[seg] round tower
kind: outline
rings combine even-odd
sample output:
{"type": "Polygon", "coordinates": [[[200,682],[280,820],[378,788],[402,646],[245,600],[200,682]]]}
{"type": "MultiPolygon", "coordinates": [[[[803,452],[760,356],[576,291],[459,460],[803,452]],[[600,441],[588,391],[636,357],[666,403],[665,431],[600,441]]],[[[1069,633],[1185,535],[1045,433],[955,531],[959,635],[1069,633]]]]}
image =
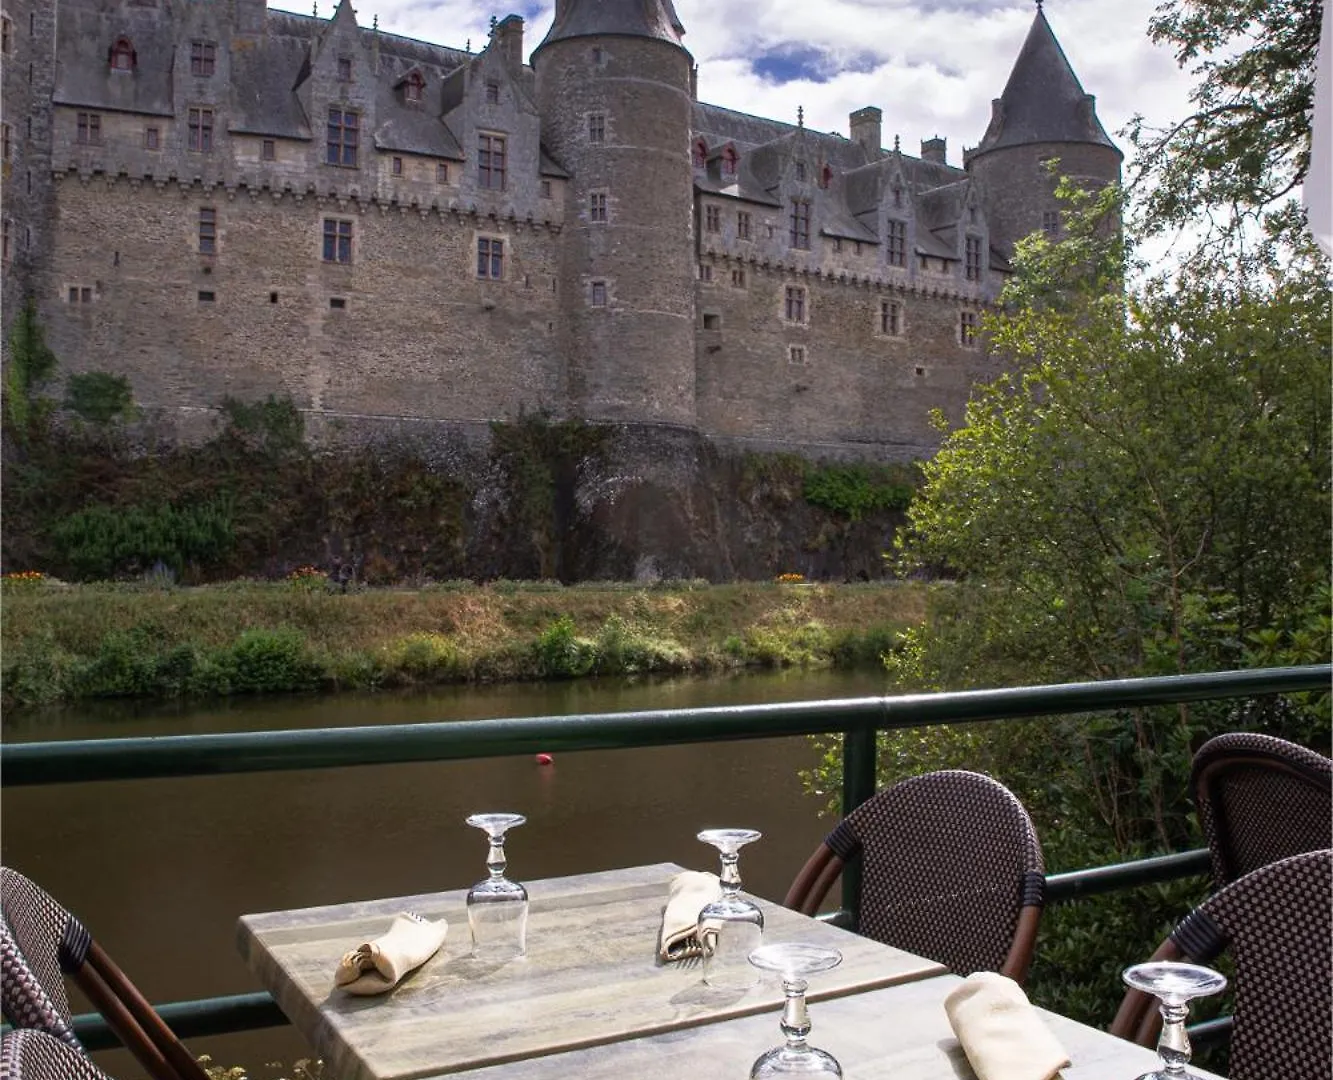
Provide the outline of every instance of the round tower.
{"type": "Polygon", "coordinates": [[[1000,98],[994,100],[991,122],[979,146],[965,155],[965,169],[978,181],[993,244],[1009,256],[1016,241],[1037,230],[1057,233],[1061,205],[1054,195],[1056,181],[1044,166],[1051,158],[1060,159],[1059,173],[1099,186],[1120,181],[1122,153],[1109,138],[1096,115],[1094,96],[1084,92],[1038,3],[1037,14],[1000,98]]]}
{"type": "Polygon", "coordinates": [[[669,0],[557,0],[554,24],[532,56],[544,146],[569,174],[559,282],[564,317],[560,340],[567,367],[569,397],[577,413],[588,420],[695,425],[693,188],[689,157],[692,58],[681,45],[682,29],[669,0]]]}

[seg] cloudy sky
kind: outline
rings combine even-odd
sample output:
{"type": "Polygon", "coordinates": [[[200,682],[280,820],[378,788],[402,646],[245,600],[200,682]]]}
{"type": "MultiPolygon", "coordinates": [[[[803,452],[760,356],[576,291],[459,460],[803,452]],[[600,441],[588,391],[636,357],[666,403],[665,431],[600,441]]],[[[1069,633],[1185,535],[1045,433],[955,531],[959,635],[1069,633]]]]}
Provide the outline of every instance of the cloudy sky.
{"type": "MultiPolygon", "coordinates": [[[[886,145],[897,132],[905,152],[918,153],[921,139],[938,134],[947,137],[950,163],[961,164],[961,147],[977,144],[989,119],[991,99],[999,95],[1035,13],[1029,0],[674,0],[686,32],[685,42],[699,66],[699,95],[708,102],[793,122],[801,105],[809,127],[846,134],[848,112],[872,103],[883,110],[886,145]]],[[[1159,123],[1184,115],[1189,82],[1167,50],[1154,46],[1146,36],[1147,21],[1158,0],[1048,0],[1045,12],[1086,90],[1097,96],[1099,116],[1113,138],[1136,111],[1159,123]]],[[[536,46],[551,23],[552,5],[528,0],[497,6],[482,0],[354,0],[359,23],[369,25],[377,14],[381,29],[459,48],[470,39],[475,50],[485,42],[490,16],[517,13],[526,18],[526,48],[536,46]]],[[[309,13],[309,5],[279,0],[271,5],[309,13]]],[[[320,15],[331,16],[335,0],[317,0],[320,15]]]]}

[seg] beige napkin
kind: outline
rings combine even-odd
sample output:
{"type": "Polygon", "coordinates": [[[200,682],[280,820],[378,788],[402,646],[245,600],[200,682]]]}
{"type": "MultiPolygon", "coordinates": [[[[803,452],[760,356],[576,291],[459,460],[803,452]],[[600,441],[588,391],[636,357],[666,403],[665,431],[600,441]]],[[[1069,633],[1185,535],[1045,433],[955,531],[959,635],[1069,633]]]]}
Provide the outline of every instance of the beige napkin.
{"type": "Polygon", "coordinates": [[[449,926],[444,918],[434,922],[407,915],[395,916],[388,932],[343,954],[335,974],[335,985],[347,993],[358,995],[373,995],[389,991],[403,978],[431,958],[444,942],[449,926]]]}
{"type": "Polygon", "coordinates": [[[717,875],[705,872],[685,871],[672,878],[668,901],[664,910],[658,951],[661,962],[669,962],[702,955],[704,950],[698,934],[698,918],[702,908],[721,897],[721,888],[717,875]]]}
{"type": "Polygon", "coordinates": [[[1069,1061],[1068,1055],[1029,1002],[1023,990],[1013,980],[994,972],[977,972],[968,977],[945,998],[945,1008],[954,1032],[979,1080],[1051,1080],[1069,1061]]]}

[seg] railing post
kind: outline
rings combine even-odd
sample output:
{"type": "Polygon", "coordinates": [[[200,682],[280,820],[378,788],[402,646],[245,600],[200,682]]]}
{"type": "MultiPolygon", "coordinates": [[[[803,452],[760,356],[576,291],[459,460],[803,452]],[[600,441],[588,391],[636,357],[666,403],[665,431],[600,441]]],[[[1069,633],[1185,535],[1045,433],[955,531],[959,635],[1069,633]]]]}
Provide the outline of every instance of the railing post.
{"type": "MultiPolygon", "coordinates": [[[[872,726],[865,725],[844,732],[843,741],[842,811],[845,816],[872,796],[875,790],[876,748],[876,732],[872,726]]],[[[853,927],[858,924],[861,888],[861,864],[858,860],[846,865],[842,875],[842,908],[851,914],[853,927]]]]}

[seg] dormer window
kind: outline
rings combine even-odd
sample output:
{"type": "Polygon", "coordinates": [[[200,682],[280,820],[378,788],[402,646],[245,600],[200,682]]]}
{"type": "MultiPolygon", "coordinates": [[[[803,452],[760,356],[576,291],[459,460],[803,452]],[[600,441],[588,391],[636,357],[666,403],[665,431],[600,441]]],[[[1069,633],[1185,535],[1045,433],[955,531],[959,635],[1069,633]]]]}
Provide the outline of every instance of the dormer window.
{"type": "Polygon", "coordinates": [[[798,182],[804,183],[806,180],[806,166],[804,162],[799,161],[795,163],[795,177],[798,182]]]}
{"type": "Polygon", "coordinates": [[[892,190],[893,204],[895,208],[901,208],[903,204],[903,195],[901,186],[895,185],[892,190]]]}
{"type": "Polygon", "coordinates": [[[352,60],[348,57],[339,57],[337,60],[337,79],[341,82],[352,82],[352,60]]]}
{"type": "Polygon", "coordinates": [[[734,177],[737,171],[738,153],[732,145],[725,148],[722,157],[722,171],[724,176],[734,177]]]}
{"type": "Polygon", "coordinates": [[[833,177],[833,169],[826,163],[822,168],[820,172],[819,186],[824,189],[830,188],[833,177]]]}
{"type": "Polygon", "coordinates": [[[485,88],[485,101],[489,104],[498,104],[500,99],[500,85],[498,81],[487,81],[485,88]]]}
{"type": "Polygon", "coordinates": [[[707,159],[707,144],[703,139],[699,139],[694,143],[692,153],[694,167],[699,168],[705,167],[707,159]]]}
{"type": "Polygon", "coordinates": [[[215,66],[216,46],[214,42],[197,40],[191,43],[191,75],[198,77],[209,77],[214,74],[215,66]]]}
{"type": "Polygon", "coordinates": [[[133,71],[136,65],[136,56],[134,48],[128,38],[122,37],[115,42],[110,51],[109,61],[111,69],[117,71],[133,71]]]}
{"type": "Polygon", "coordinates": [[[425,81],[420,72],[414,70],[408,76],[403,85],[404,99],[408,102],[418,103],[423,101],[425,81]]]}

